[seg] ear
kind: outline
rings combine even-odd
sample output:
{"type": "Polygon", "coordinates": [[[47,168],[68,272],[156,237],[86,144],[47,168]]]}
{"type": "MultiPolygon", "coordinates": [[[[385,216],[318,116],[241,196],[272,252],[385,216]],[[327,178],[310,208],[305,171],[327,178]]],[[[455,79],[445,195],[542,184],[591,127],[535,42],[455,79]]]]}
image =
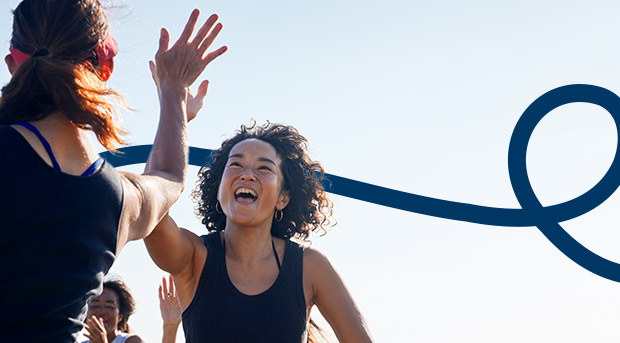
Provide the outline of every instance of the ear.
{"type": "Polygon", "coordinates": [[[278,200],[276,204],[276,209],[278,210],[282,210],[288,205],[290,198],[288,190],[282,190],[279,195],[278,198],[278,200]]]}
{"type": "Polygon", "coordinates": [[[11,54],[9,54],[5,56],[5,61],[9,71],[11,75],[12,75],[14,71],[17,67],[17,64],[11,54]]]}
{"type": "Polygon", "coordinates": [[[103,62],[100,67],[99,70],[100,79],[104,82],[108,81],[113,71],[114,67],[114,63],[113,59],[110,59],[110,60],[103,62]]]}

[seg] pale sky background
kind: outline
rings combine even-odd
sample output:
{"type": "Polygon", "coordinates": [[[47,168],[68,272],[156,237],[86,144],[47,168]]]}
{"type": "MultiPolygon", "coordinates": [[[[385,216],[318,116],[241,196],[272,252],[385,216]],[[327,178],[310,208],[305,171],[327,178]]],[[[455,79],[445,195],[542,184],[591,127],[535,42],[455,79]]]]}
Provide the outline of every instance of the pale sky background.
{"type": "MultiPolygon", "coordinates": [[[[147,64],[156,51],[160,27],[167,27],[176,39],[193,7],[202,10],[201,22],[211,13],[218,13],[225,27],[213,46],[229,45],[229,51],[209,66],[203,76],[211,81],[205,108],[190,126],[190,146],[213,149],[251,118],[291,124],[309,139],[311,156],[323,163],[328,173],[425,196],[495,207],[519,208],[508,177],[507,152],[513,128],[525,108],[542,94],[561,85],[583,83],[598,85],[620,94],[620,3],[616,1],[395,1],[336,0],[294,1],[220,0],[208,1],[114,1],[119,8],[109,11],[120,52],[109,85],[123,93],[135,112],[123,113],[131,144],[152,144],[159,108],[147,64]]],[[[326,236],[313,239],[314,246],[326,252],[344,279],[360,307],[377,342],[616,342],[620,340],[620,285],[584,270],[562,254],[535,228],[506,228],[464,223],[410,213],[333,195],[338,223],[326,236]]],[[[573,104],[552,111],[537,128],[529,145],[528,166],[534,190],[545,206],[566,201],[586,192],[603,176],[612,161],[617,141],[613,119],[603,109],[587,104],[573,104]]],[[[129,243],[111,270],[123,277],[136,295],[138,312],[130,318],[131,327],[150,343],[161,340],[161,325],[156,290],[163,274],[150,260],[142,242],[129,243]]],[[[619,197],[617,193],[592,212],[561,224],[578,241],[605,258],[620,262],[619,197]]],[[[184,196],[171,212],[179,224],[201,235],[206,232],[194,215],[189,195],[196,182],[197,167],[191,167],[184,196]]],[[[9,11],[20,1],[4,0],[0,17],[0,43],[8,48],[12,19],[9,11]]],[[[4,67],[0,73],[2,85],[10,79],[4,67]]],[[[141,165],[125,169],[140,172],[141,165]]]]}

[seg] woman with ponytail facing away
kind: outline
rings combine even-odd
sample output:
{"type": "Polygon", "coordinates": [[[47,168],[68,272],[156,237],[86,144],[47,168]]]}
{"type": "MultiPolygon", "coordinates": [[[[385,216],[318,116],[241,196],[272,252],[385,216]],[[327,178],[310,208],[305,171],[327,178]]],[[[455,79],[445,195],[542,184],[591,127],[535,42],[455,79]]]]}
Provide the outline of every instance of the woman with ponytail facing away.
{"type": "Polygon", "coordinates": [[[161,90],[159,125],[153,147],[150,171],[140,175],[116,172],[113,167],[100,158],[87,133],[92,132],[102,146],[109,150],[123,144],[123,131],[116,123],[116,107],[123,104],[121,96],[104,84],[113,73],[117,45],[109,30],[108,20],[98,0],[23,0],[13,12],[13,30],[9,52],[5,59],[12,78],[2,89],[0,113],[0,258],[3,262],[0,274],[0,326],[3,342],[74,342],[82,328],[89,296],[101,294],[103,277],[127,242],[147,236],[181,194],[185,178],[187,159],[186,101],[189,87],[209,63],[225,51],[225,47],[204,55],[222,27],[212,15],[192,38],[199,14],[197,10],[193,12],[177,42],[171,47],[169,33],[163,28],[155,57],[161,90]]]}

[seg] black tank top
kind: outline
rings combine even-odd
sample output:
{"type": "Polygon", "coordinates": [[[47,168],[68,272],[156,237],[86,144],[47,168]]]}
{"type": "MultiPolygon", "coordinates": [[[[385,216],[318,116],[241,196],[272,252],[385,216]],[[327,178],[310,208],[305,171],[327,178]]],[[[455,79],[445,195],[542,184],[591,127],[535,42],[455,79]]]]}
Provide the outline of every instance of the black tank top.
{"type": "Polygon", "coordinates": [[[9,126],[0,125],[0,333],[0,342],[75,342],[83,326],[82,322],[86,313],[86,301],[91,295],[100,293],[104,274],[109,270],[115,258],[118,228],[123,198],[120,176],[107,162],[94,174],[84,177],[62,173],[47,165],[18,132],[9,126]]]}
{"type": "Polygon", "coordinates": [[[258,295],[246,295],[237,290],[229,278],[219,233],[202,236],[208,251],[207,257],[194,298],[183,314],[183,326],[187,343],[200,343],[204,342],[215,343],[253,342],[278,343],[307,342],[306,333],[307,321],[302,279],[303,264],[303,248],[290,240],[285,240],[286,244],[284,257],[278,277],[270,288],[258,295]]]}

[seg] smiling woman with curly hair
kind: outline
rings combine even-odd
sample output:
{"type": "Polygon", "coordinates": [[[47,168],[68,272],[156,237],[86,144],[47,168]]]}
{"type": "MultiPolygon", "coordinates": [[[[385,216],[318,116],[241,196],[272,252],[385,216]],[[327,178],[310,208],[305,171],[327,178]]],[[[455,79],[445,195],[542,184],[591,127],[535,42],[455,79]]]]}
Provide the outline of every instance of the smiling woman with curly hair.
{"type": "Polygon", "coordinates": [[[164,219],[145,241],[149,253],[158,266],[173,275],[183,311],[183,325],[187,341],[232,342],[308,342],[308,332],[319,332],[308,328],[311,308],[316,305],[333,329],[340,342],[371,342],[370,334],[362,316],[340,277],[324,254],[313,248],[304,245],[312,231],[325,231],[332,215],[332,205],[321,183],[324,171],[322,166],[308,156],[306,139],[294,127],[268,123],[262,126],[242,126],[232,138],[226,140],[212,155],[213,161],[204,165],[199,172],[200,182],[193,196],[198,200],[198,213],[210,234],[199,237],[186,229],[180,229],[170,217],[164,219]]]}
{"type": "Polygon", "coordinates": [[[222,146],[212,154],[213,163],[204,164],[199,173],[200,185],[194,192],[194,196],[198,203],[197,214],[202,218],[202,222],[211,231],[223,231],[226,226],[226,215],[216,208],[218,191],[230,152],[238,143],[250,139],[256,139],[270,144],[276,151],[281,160],[281,168],[283,179],[282,187],[287,191],[290,199],[285,211],[274,214],[282,217],[272,222],[271,235],[278,238],[297,238],[303,240],[307,239],[311,231],[318,230],[325,230],[325,226],[329,224],[333,205],[327,196],[320,181],[323,177],[324,171],[320,163],[311,160],[307,153],[307,141],[294,127],[277,124],[269,124],[264,126],[242,126],[235,136],[223,142],[222,146]]]}

